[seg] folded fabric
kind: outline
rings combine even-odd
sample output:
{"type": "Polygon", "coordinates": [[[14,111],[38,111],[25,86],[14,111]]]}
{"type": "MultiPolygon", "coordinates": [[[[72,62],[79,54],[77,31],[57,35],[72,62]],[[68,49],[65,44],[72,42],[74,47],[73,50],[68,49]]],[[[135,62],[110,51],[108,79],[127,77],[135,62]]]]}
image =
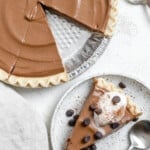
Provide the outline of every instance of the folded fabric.
{"type": "Polygon", "coordinates": [[[30,107],[23,98],[12,89],[5,85],[1,83],[0,84],[0,134],[0,150],[43,150],[48,150],[48,138],[45,125],[44,124],[42,120],[39,115],[30,108],[30,107]]]}

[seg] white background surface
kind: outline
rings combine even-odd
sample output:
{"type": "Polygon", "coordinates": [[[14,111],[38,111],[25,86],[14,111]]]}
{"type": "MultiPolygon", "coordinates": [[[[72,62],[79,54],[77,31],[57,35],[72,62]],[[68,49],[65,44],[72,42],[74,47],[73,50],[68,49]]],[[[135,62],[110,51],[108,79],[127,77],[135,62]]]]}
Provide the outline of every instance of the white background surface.
{"type": "Polygon", "coordinates": [[[43,118],[46,123],[49,129],[50,123],[50,119],[55,108],[57,103],[68,88],[72,85],[78,81],[83,79],[88,76],[99,73],[108,73],[127,74],[134,77],[139,79],[146,83],[146,85],[150,87],[150,26],[150,9],[142,6],[132,6],[124,1],[121,0],[119,6],[119,15],[117,27],[117,30],[108,47],[104,54],[96,63],[96,64],[78,78],[63,85],[51,88],[43,89],[27,89],[15,88],[15,90],[23,96],[31,105],[43,118]]]}

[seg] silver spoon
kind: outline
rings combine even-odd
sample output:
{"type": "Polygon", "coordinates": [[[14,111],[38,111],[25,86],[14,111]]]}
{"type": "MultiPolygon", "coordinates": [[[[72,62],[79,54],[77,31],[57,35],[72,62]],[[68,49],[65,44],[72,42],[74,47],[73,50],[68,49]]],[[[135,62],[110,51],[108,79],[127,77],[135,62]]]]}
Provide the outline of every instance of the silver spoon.
{"type": "Polygon", "coordinates": [[[135,124],[131,129],[129,133],[129,137],[130,137],[131,144],[128,150],[133,150],[135,148],[145,150],[149,148],[150,148],[150,121],[144,120],[142,121],[141,121],[135,124]]]}
{"type": "Polygon", "coordinates": [[[149,5],[150,4],[150,0],[128,0],[129,3],[136,5],[147,5],[148,4],[149,5]]]}

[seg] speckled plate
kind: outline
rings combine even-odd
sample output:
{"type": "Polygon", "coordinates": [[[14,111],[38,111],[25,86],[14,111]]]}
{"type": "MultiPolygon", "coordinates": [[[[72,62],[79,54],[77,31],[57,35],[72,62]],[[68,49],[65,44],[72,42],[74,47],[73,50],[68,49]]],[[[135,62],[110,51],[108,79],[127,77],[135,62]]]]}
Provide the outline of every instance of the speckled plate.
{"type": "MultiPolygon", "coordinates": [[[[92,82],[92,78],[90,77],[86,79],[85,80],[78,83],[69,89],[62,98],[57,106],[52,119],[51,126],[51,132],[50,130],[51,136],[51,143],[53,150],[63,150],[65,146],[66,141],[70,134],[71,134],[72,128],[67,125],[69,118],[67,118],[65,114],[68,109],[74,109],[76,113],[79,113],[83,104],[87,97],[93,85],[92,82]]],[[[130,95],[133,100],[134,101],[142,108],[144,113],[142,117],[139,119],[149,119],[150,117],[150,92],[148,88],[143,85],[145,84],[141,83],[138,79],[133,79],[128,77],[117,75],[103,75],[100,77],[102,77],[115,84],[116,86],[121,81],[125,83],[128,87],[123,91],[127,94],[130,95]]],[[[133,121],[122,128],[118,131],[107,137],[101,140],[96,143],[98,150],[102,149],[103,150],[107,150],[111,147],[112,150],[126,150],[129,144],[128,136],[128,132],[131,127],[134,123],[133,121]]]]}
{"type": "Polygon", "coordinates": [[[58,49],[65,67],[69,76],[70,80],[77,77],[78,76],[85,71],[92,65],[95,63],[98,58],[102,55],[106,48],[111,38],[107,38],[102,35],[102,34],[94,32],[91,32],[86,28],[74,22],[74,23],[68,20],[67,20],[62,16],[55,14],[50,11],[46,11],[47,16],[50,27],[51,28],[57,44],[58,49]]]}

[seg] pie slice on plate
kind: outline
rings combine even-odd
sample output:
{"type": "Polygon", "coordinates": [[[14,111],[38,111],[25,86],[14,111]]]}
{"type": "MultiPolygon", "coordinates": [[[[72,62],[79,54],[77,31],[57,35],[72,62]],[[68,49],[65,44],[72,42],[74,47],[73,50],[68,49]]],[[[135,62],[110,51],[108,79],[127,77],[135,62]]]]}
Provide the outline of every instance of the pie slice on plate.
{"type": "Polygon", "coordinates": [[[114,27],[116,14],[116,8],[117,0],[89,0],[91,1],[83,0],[66,0],[65,2],[61,0],[10,0],[8,1],[4,0],[0,0],[0,19],[1,17],[0,26],[1,30],[0,39],[0,80],[1,80],[10,84],[25,87],[40,87],[38,86],[46,87],[52,85],[56,85],[69,80],[67,72],[63,64],[62,58],[60,57],[58,49],[54,38],[48,23],[45,12],[42,5],[49,7],[58,11],[62,14],[67,16],[75,21],[80,23],[90,28],[94,31],[98,31],[106,35],[111,35],[114,27]]]}
{"type": "Polygon", "coordinates": [[[122,91],[121,89],[115,87],[113,84],[106,81],[102,78],[97,78],[99,79],[94,79],[94,87],[84,105],[80,113],[79,117],[77,121],[70,137],[67,142],[67,150],[83,150],[90,149],[96,141],[101,139],[106,136],[112,133],[134,119],[139,117],[142,113],[142,112],[134,102],[133,104],[133,102],[129,96],[125,96],[122,91]]]}

